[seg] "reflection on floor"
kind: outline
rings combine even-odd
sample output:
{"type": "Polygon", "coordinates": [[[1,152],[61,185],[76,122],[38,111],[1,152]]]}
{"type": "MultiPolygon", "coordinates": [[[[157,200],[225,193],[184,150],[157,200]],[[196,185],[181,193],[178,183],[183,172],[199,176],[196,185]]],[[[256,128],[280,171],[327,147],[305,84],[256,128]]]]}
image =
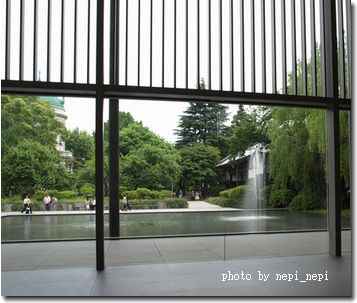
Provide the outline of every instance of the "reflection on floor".
{"type": "Polygon", "coordinates": [[[339,258],[327,256],[328,233],[324,232],[235,236],[131,240],[105,241],[106,257],[106,268],[102,273],[95,270],[95,241],[73,242],[61,242],[14,244],[2,244],[2,296],[183,296],[341,296],[350,296],[352,291],[351,272],[351,231],[343,231],[343,257],[339,258]],[[259,280],[259,273],[270,278],[259,280]],[[248,275],[252,276],[250,280],[241,280],[248,275]],[[306,277],[311,278],[306,282],[302,282],[306,277]],[[281,280],[276,280],[278,273],[281,280]],[[226,274],[226,282],[222,281],[226,274]]]}

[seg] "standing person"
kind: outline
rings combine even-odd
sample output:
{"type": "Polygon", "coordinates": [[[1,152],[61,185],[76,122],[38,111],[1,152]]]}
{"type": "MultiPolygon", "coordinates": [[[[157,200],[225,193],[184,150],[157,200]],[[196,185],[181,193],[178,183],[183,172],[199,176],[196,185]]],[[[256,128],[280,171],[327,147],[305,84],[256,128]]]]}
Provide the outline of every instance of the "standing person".
{"type": "Polygon", "coordinates": [[[179,198],[181,199],[183,196],[183,192],[180,188],[179,193],[179,198]]]}
{"type": "Polygon", "coordinates": [[[46,195],[43,200],[43,201],[45,205],[45,209],[46,211],[50,211],[50,208],[51,198],[47,193],[46,195]]]}
{"type": "Polygon", "coordinates": [[[91,209],[91,205],[89,200],[90,199],[86,198],[85,203],[85,207],[88,211],[89,210],[91,209]]]}
{"type": "Polygon", "coordinates": [[[131,210],[129,204],[129,200],[127,195],[124,195],[123,200],[123,210],[126,211],[131,210]]]}
{"type": "Polygon", "coordinates": [[[192,189],[191,194],[191,200],[195,200],[195,193],[192,189]]]}
{"type": "Polygon", "coordinates": [[[53,211],[55,209],[55,205],[58,200],[57,199],[54,195],[51,195],[51,200],[50,204],[53,211]]]}
{"type": "Polygon", "coordinates": [[[96,208],[96,198],[94,197],[91,203],[92,208],[90,209],[95,210],[96,208]]]}
{"type": "Polygon", "coordinates": [[[25,210],[27,214],[29,211],[32,214],[31,200],[30,199],[28,195],[27,194],[23,201],[23,206],[24,206],[21,212],[22,214],[25,210]]]}

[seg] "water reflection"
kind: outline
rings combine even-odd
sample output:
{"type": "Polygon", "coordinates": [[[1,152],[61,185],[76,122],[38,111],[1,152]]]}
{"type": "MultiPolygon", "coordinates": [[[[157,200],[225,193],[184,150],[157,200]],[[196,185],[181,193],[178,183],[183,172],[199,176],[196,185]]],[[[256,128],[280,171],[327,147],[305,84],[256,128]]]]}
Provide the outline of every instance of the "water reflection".
{"type": "Polygon", "coordinates": [[[23,235],[24,240],[31,240],[31,229],[32,223],[31,225],[32,220],[32,216],[24,216],[23,223],[24,221],[23,232],[24,237],[23,235]]]}
{"type": "MultiPolygon", "coordinates": [[[[291,213],[287,211],[266,211],[262,212],[252,211],[238,211],[234,212],[220,212],[164,213],[120,214],[120,237],[179,235],[210,234],[273,231],[296,230],[306,230],[327,229],[326,215],[309,213],[291,213]]],[[[68,239],[72,238],[81,239],[95,238],[95,215],[91,214],[83,215],[60,215],[38,216],[11,216],[2,218],[2,241],[24,240],[68,239]]],[[[104,228],[105,236],[109,236],[109,219],[106,214],[104,228]]],[[[350,218],[342,218],[342,227],[350,227],[350,218]]]]}

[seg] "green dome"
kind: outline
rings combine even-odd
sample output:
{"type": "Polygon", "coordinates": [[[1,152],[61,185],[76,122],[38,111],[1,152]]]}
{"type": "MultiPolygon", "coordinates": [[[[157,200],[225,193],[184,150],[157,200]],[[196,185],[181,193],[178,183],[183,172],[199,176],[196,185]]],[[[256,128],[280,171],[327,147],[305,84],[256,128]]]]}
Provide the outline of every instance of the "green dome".
{"type": "Polygon", "coordinates": [[[41,97],[41,99],[49,103],[52,107],[56,107],[64,109],[64,98],[62,97],[51,97],[45,96],[47,97],[41,97]]]}

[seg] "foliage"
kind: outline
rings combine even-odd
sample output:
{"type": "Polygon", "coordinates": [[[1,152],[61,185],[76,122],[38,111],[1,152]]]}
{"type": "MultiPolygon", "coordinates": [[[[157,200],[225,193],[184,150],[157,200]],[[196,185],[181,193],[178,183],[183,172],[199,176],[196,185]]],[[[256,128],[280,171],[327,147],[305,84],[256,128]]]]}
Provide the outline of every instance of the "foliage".
{"type": "Polygon", "coordinates": [[[257,107],[252,107],[248,113],[241,104],[240,105],[238,110],[232,121],[232,125],[230,129],[230,136],[228,140],[229,144],[229,153],[232,155],[244,155],[244,152],[250,147],[254,145],[259,143],[268,144],[270,140],[267,135],[267,128],[270,121],[271,116],[271,112],[269,108],[261,106],[257,107]]]}
{"type": "Polygon", "coordinates": [[[137,149],[122,157],[120,163],[121,181],[123,185],[131,188],[146,187],[150,189],[160,189],[171,188],[172,184],[176,182],[179,176],[180,168],[178,164],[179,156],[175,149],[167,143],[159,145],[150,145],[146,143],[137,149]]]}
{"type": "Polygon", "coordinates": [[[294,211],[310,210],[318,208],[322,206],[320,202],[320,198],[315,195],[313,195],[310,193],[302,192],[295,196],[289,206],[289,210],[294,211]]]}
{"type": "Polygon", "coordinates": [[[121,130],[120,135],[120,145],[119,143],[120,151],[120,155],[125,156],[132,152],[134,152],[138,149],[144,144],[165,148],[168,146],[168,143],[163,139],[158,136],[146,127],[138,123],[132,124],[125,128],[121,130]]]}
{"type": "Polygon", "coordinates": [[[83,196],[91,195],[95,195],[95,185],[91,183],[85,183],[85,184],[81,186],[80,190],[80,194],[83,196]]]}
{"type": "Polygon", "coordinates": [[[240,208],[242,207],[241,202],[243,202],[236,199],[223,197],[208,197],[205,201],[211,204],[217,205],[223,207],[240,208]]]}
{"type": "Polygon", "coordinates": [[[271,193],[270,194],[270,206],[274,208],[287,207],[290,203],[294,197],[295,195],[293,191],[285,188],[281,189],[272,189],[271,193]]]}
{"type": "Polygon", "coordinates": [[[66,149],[72,152],[74,159],[73,164],[75,170],[84,165],[85,161],[91,159],[94,155],[94,138],[89,134],[85,131],[80,131],[77,127],[75,130],[69,131],[64,138],[65,142],[66,149]]]}
{"type": "Polygon", "coordinates": [[[182,171],[180,183],[182,188],[191,188],[192,190],[196,190],[202,193],[203,197],[207,194],[209,186],[215,185],[218,181],[217,180],[217,174],[216,165],[220,158],[220,153],[218,148],[211,146],[203,144],[196,144],[190,147],[184,147],[179,150],[181,157],[181,162],[180,162],[182,171]]]}
{"type": "Polygon", "coordinates": [[[266,186],[265,186],[260,190],[261,192],[261,196],[268,201],[270,200],[270,196],[273,189],[273,185],[271,184],[266,186]]]}
{"type": "MultiPolygon", "coordinates": [[[[315,112],[319,110],[302,109],[294,108],[295,109],[273,108],[272,113],[273,119],[268,131],[271,141],[269,159],[270,176],[273,180],[274,187],[281,189],[290,189],[297,193],[304,192],[319,196],[321,200],[326,199],[326,184],[325,180],[326,176],[323,165],[324,161],[323,156],[317,148],[312,148],[309,129],[312,125],[307,122],[311,121],[320,115],[315,112]]],[[[321,123],[321,118],[319,122],[315,121],[314,128],[324,129],[325,125],[321,123]]],[[[275,208],[277,203],[272,203],[275,208]]],[[[324,141],[327,138],[319,138],[324,141]]],[[[288,206],[285,201],[284,206],[288,206]]]]}
{"type": "Polygon", "coordinates": [[[188,208],[188,203],[186,199],[182,198],[181,199],[177,198],[166,198],[164,199],[138,199],[130,200],[129,198],[129,202],[130,208],[135,209],[153,209],[172,208],[188,208]]]}
{"type": "Polygon", "coordinates": [[[10,96],[4,95],[1,99],[1,149],[3,157],[9,150],[25,140],[39,143],[50,148],[55,148],[57,141],[57,136],[65,133],[65,129],[62,123],[56,120],[54,111],[48,103],[39,99],[38,97],[21,96],[10,96]]]}
{"type": "Polygon", "coordinates": [[[52,195],[56,197],[58,200],[67,199],[74,199],[78,196],[77,192],[69,190],[59,191],[60,190],[51,189],[53,190],[40,191],[36,191],[32,197],[31,198],[32,200],[39,201],[43,201],[44,196],[48,194],[48,195],[52,196],[52,195]]]}
{"type": "Polygon", "coordinates": [[[190,102],[190,106],[185,110],[183,115],[180,117],[180,121],[178,125],[178,128],[175,132],[179,138],[176,145],[180,147],[185,146],[191,146],[198,143],[208,144],[217,147],[221,147],[223,143],[221,139],[226,127],[224,124],[227,119],[227,107],[221,104],[205,102],[190,102]]]}
{"type": "MultiPolygon", "coordinates": [[[[86,161],[83,167],[82,167],[77,171],[76,176],[76,186],[79,190],[84,184],[89,183],[95,184],[95,175],[96,177],[95,168],[95,159],[91,159],[87,161],[86,161]]],[[[108,161],[108,157],[104,157],[104,193],[106,194],[108,193],[109,185],[109,174],[108,161]]]]}
{"type": "Polygon", "coordinates": [[[173,197],[171,191],[167,190],[155,191],[157,190],[150,190],[146,188],[139,188],[135,190],[123,190],[121,196],[122,197],[126,194],[130,200],[135,199],[141,199],[139,200],[148,199],[162,199],[169,198],[173,197]]]}
{"type": "Polygon", "coordinates": [[[2,160],[2,184],[3,192],[8,192],[13,191],[18,193],[22,193],[26,192],[30,193],[36,190],[41,189],[54,188],[56,187],[62,189],[71,187],[71,176],[66,170],[63,165],[59,164],[58,155],[57,151],[52,147],[40,144],[40,142],[24,140],[12,148],[7,151],[2,160]]]}
{"type": "Polygon", "coordinates": [[[245,197],[244,196],[249,189],[247,185],[241,185],[236,187],[224,190],[219,193],[220,196],[226,198],[230,198],[234,199],[241,200],[245,197]]]}
{"type": "MultiPolygon", "coordinates": [[[[190,102],[189,107],[185,110],[183,115],[181,115],[178,127],[175,131],[175,133],[178,137],[176,144],[178,148],[192,146],[198,143],[214,146],[220,149],[223,155],[225,154],[227,149],[226,134],[227,127],[225,125],[228,116],[227,111],[227,106],[221,104],[208,102],[190,102]]],[[[200,85],[200,89],[205,89],[206,87],[204,80],[202,78],[200,85]]]]}
{"type": "Polygon", "coordinates": [[[130,125],[138,123],[138,122],[135,121],[132,115],[128,112],[121,112],[120,110],[119,115],[119,131],[130,126],[130,125]]]}

